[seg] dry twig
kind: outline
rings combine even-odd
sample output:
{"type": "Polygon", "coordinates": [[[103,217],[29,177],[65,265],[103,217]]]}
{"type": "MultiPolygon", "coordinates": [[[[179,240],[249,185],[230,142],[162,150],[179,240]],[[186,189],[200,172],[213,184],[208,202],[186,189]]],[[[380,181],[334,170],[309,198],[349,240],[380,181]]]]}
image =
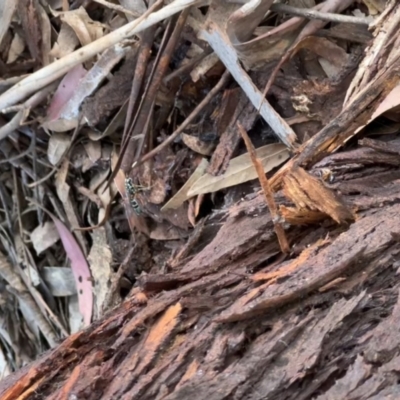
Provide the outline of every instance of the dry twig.
{"type": "Polygon", "coordinates": [[[274,224],[274,228],[282,251],[284,253],[289,253],[289,244],[286,237],[283,226],[281,225],[279,212],[276,204],[267,178],[264,172],[264,169],[262,165],[256,155],[254,147],[246,131],[238,121],[237,125],[242,137],[245,142],[246,146],[258,175],[270,213],[274,224]]]}

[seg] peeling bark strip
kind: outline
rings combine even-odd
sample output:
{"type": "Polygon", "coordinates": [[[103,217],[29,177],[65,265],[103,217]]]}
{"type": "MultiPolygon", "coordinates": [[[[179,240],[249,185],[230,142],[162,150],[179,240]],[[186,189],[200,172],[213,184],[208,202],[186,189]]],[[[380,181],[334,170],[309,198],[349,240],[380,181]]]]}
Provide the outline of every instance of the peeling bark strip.
{"type": "Polygon", "coordinates": [[[372,114],[373,110],[377,108],[380,103],[385,97],[399,82],[399,66],[395,63],[393,67],[379,76],[364,89],[357,98],[342,111],[340,115],[336,118],[303,146],[299,151],[299,155],[296,161],[296,165],[311,165],[322,159],[326,155],[331,153],[344,144],[350,138],[354,136],[358,128],[366,124],[372,114]]]}
{"type": "MultiPolygon", "coordinates": [[[[217,322],[230,322],[237,321],[259,315],[271,309],[281,307],[291,302],[298,300],[344,274],[350,274],[350,269],[358,262],[364,253],[365,246],[349,255],[343,260],[333,265],[325,265],[325,269],[315,265],[315,274],[311,274],[312,278],[302,279],[303,272],[303,268],[308,268],[302,265],[300,269],[294,272],[284,284],[265,284],[267,290],[263,291],[264,287],[254,289],[249,295],[250,301],[244,306],[241,301],[240,307],[236,307],[236,302],[225,312],[221,316],[217,318],[217,322]]],[[[306,276],[310,275],[309,269],[306,276]]]]}
{"type": "Polygon", "coordinates": [[[258,176],[265,198],[267,204],[274,224],[275,234],[276,232],[281,249],[282,253],[289,253],[289,244],[287,239],[285,233],[284,229],[279,219],[280,218],[277,206],[271,189],[267,178],[265,174],[264,169],[260,161],[257,157],[256,152],[252,143],[247,133],[244,129],[242,125],[238,121],[237,125],[241,135],[245,143],[253,164],[258,176]]]}
{"type": "MultiPolygon", "coordinates": [[[[285,195],[294,203],[302,215],[302,218],[311,219],[316,218],[313,213],[309,218],[306,211],[319,211],[329,216],[338,223],[342,223],[353,220],[355,216],[353,214],[339,197],[334,192],[327,188],[317,179],[308,174],[303,168],[294,168],[283,178],[285,195]]],[[[291,217],[294,218],[293,214],[291,217]]]]}

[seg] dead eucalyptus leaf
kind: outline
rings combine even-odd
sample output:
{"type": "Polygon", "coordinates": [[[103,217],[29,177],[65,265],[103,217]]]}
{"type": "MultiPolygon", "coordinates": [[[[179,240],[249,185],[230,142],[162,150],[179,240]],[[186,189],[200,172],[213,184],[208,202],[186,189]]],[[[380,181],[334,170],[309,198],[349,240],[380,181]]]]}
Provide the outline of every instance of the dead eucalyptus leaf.
{"type": "Polygon", "coordinates": [[[73,52],[79,44],[79,40],[74,31],[69,25],[63,22],[60,29],[57,40],[54,44],[52,49],[49,55],[57,59],[61,58],[73,52]]]}
{"type": "Polygon", "coordinates": [[[106,232],[104,227],[101,227],[93,231],[92,236],[93,245],[92,246],[88,258],[93,278],[96,283],[94,287],[95,301],[95,319],[99,319],[105,310],[106,300],[112,277],[112,254],[107,241],[106,232]]]}
{"type": "Polygon", "coordinates": [[[41,225],[37,226],[31,233],[31,240],[37,254],[39,254],[56,243],[59,239],[59,235],[55,226],[53,222],[48,221],[41,225]]]}
{"type": "MultiPolygon", "coordinates": [[[[132,12],[136,14],[141,15],[146,12],[147,8],[146,3],[142,0],[119,0],[119,2],[123,7],[132,12]]],[[[131,15],[127,14],[126,16],[129,21],[133,20],[135,18],[131,15]]]]}
{"type": "Polygon", "coordinates": [[[63,267],[44,267],[42,271],[44,280],[49,288],[53,296],[60,297],[71,296],[77,294],[77,290],[72,270],[71,268],[63,267]]]}
{"type": "Polygon", "coordinates": [[[24,33],[24,38],[27,44],[30,53],[33,59],[42,61],[42,50],[40,45],[42,40],[42,34],[39,13],[38,9],[40,5],[38,0],[20,0],[17,2],[17,8],[19,17],[21,21],[22,29],[24,33]]]}
{"type": "MultiPolygon", "coordinates": [[[[248,152],[231,160],[227,169],[223,175],[215,176],[208,174],[204,175],[196,181],[187,194],[190,197],[201,194],[214,192],[219,190],[252,180],[257,178],[257,173],[253,165],[248,152]]],[[[266,173],[276,167],[289,158],[290,154],[286,146],[280,143],[271,144],[261,147],[256,150],[257,158],[260,159],[266,173]]]]}
{"type": "Polygon", "coordinates": [[[18,58],[23,52],[25,48],[25,43],[23,39],[17,34],[15,34],[13,39],[9,50],[7,59],[7,63],[11,63],[17,60],[18,58]]]}
{"type": "Polygon", "coordinates": [[[19,3],[13,0],[4,0],[0,2],[0,43],[2,43],[3,38],[6,34],[8,30],[12,20],[14,13],[15,10],[18,4],[19,3]]]}
{"type": "Polygon", "coordinates": [[[52,165],[57,165],[60,161],[63,156],[70,146],[71,140],[71,136],[63,133],[55,133],[50,137],[48,146],[47,155],[48,159],[52,165]]]}
{"type": "Polygon", "coordinates": [[[190,196],[188,196],[188,191],[192,188],[193,184],[197,182],[201,177],[204,173],[209,164],[207,160],[203,158],[199,165],[187,181],[177,193],[161,208],[161,211],[164,211],[168,209],[175,209],[181,206],[190,196]]]}
{"type": "Polygon", "coordinates": [[[95,64],[79,82],[79,84],[71,96],[61,109],[59,113],[59,118],[55,120],[46,122],[46,128],[57,132],[64,132],[68,130],[76,128],[79,123],[79,118],[80,108],[84,100],[93,93],[107,76],[115,65],[123,58],[127,51],[127,48],[118,44],[104,51],[95,64]]]}
{"type": "Polygon", "coordinates": [[[183,143],[192,150],[199,154],[208,156],[212,154],[214,149],[216,145],[215,142],[207,142],[203,141],[197,137],[183,133],[181,135],[183,143]]]}
{"type": "Polygon", "coordinates": [[[63,12],[59,12],[52,10],[53,15],[57,17],[61,17],[62,22],[66,23],[72,28],[79,40],[82,46],[84,46],[102,37],[104,32],[105,26],[96,21],[92,20],[83,7],[80,7],[79,9],[63,12]]]}

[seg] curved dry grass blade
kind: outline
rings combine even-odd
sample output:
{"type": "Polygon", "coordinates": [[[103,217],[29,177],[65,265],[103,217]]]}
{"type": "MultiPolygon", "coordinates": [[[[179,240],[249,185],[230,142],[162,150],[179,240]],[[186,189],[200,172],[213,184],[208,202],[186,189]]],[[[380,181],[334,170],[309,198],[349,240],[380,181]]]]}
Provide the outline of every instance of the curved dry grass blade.
{"type": "Polygon", "coordinates": [[[204,173],[209,164],[207,160],[204,157],[193,173],[182,187],[160,210],[163,211],[170,209],[175,209],[181,206],[185,201],[189,199],[188,193],[194,183],[198,181],[204,173]]]}
{"type": "MultiPolygon", "coordinates": [[[[190,197],[201,194],[214,192],[219,190],[252,180],[257,178],[257,174],[248,152],[231,160],[227,169],[224,174],[217,176],[206,174],[196,181],[190,190],[188,191],[187,196],[190,197]]],[[[257,156],[260,160],[265,173],[276,167],[289,158],[289,152],[284,144],[277,143],[260,147],[256,151],[257,156]]]]}

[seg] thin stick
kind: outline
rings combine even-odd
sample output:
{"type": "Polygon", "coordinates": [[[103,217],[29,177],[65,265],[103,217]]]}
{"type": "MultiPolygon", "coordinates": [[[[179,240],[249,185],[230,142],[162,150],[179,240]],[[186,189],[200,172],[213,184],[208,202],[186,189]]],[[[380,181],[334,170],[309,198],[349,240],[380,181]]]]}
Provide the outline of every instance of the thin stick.
{"type": "Polygon", "coordinates": [[[323,12],[317,11],[310,9],[294,7],[289,5],[279,3],[271,4],[270,10],[279,13],[285,13],[293,15],[298,16],[304,17],[308,19],[315,19],[332,22],[343,23],[349,23],[363,25],[369,25],[371,21],[367,18],[350,16],[333,13],[323,12]]]}
{"type": "Polygon", "coordinates": [[[212,99],[225,85],[230,77],[230,74],[228,70],[226,70],[217,84],[207,95],[180,126],[165,140],[158,146],[142,157],[138,164],[145,162],[153,157],[167,146],[173,142],[184,130],[198,115],[212,99]]]}
{"type": "Polygon", "coordinates": [[[117,11],[122,12],[126,14],[130,15],[136,18],[140,17],[140,14],[137,12],[133,12],[119,5],[112,3],[109,2],[105,0],[94,0],[95,2],[108,8],[117,11]]]}
{"type": "Polygon", "coordinates": [[[182,75],[189,70],[190,70],[207,56],[212,53],[212,49],[208,49],[203,51],[203,53],[199,54],[186,64],[180,67],[174,71],[164,78],[163,82],[166,84],[170,82],[173,79],[182,75]]]}
{"type": "Polygon", "coordinates": [[[281,249],[282,253],[289,253],[290,249],[283,227],[280,222],[280,217],[277,206],[274,199],[273,194],[271,189],[263,167],[260,161],[257,157],[254,147],[246,131],[238,120],[237,124],[238,128],[245,143],[251,159],[256,170],[264,193],[265,199],[271,215],[275,230],[281,249]]]}
{"type": "Polygon", "coordinates": [[[169,36],[164,49],[159,52],[157,63],[157,68],[154,69],[154,74],[149,81],[149,84],[144,95],[143,100],[140,105],[138,111],[138,117],[131,128],[131,132],[128,132],[127,140],[131,135],[134,136],[139,133],[143,133],[144,137],[137,147],[131,141],[122,157],[121,168],[127,173],[130,169],[133,161],[136,161],[140,154],[145,141],[148,140],[148,130],[145,130],[145,126],[148,125],[149,118],[152,114],[154,103],[161,84],[169,65],[183,28],[190,10],[189,7],[182,12],[176,21],[173,17],[170,21],[172,32],[170,36],[166,34],[165,39],[169,36]]]}

